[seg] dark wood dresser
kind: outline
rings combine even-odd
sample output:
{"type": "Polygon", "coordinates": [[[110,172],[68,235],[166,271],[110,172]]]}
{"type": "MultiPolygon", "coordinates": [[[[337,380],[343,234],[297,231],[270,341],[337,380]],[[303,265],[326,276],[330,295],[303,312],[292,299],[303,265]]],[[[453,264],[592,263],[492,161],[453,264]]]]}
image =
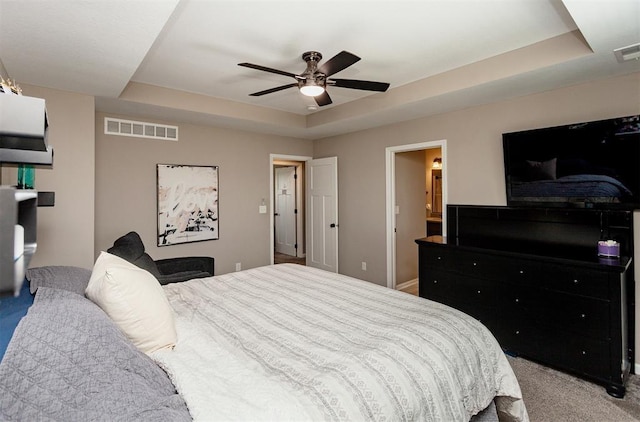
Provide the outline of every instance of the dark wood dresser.
{"type": "Polygon", "coordinates": [[[437,236],[417,240],[419,247],[419,293],[422,297],[449,305],[477,318],[491,330],[505,351],[584,377],[605,386],[609,395],[622,398],[633,358],[633,305],[631,301],[633,285],[632,254],[633,242],[632,213],[627,211],[610,211],[461,206],[449,205],[448,210],[447,239],[437,236]],[[604,235],[620,242],[622,253],[620,259],[598,258],[597,241],[604,235]]]}

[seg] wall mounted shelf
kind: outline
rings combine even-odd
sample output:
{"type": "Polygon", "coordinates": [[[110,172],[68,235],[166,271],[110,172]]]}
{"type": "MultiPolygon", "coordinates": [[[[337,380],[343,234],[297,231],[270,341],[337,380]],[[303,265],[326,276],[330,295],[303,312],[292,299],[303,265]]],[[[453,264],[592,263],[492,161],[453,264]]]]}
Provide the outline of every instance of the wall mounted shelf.
{"type": "MultiPolygon", "coordinates": [[[[23,283],[26,270],[37,248],[37,206],[53,206],[55,198],[54,192],[38,192],[34,190],[26,190],[16,189],[12,186],[0,186],[0,296],[18,294],[23,283]]],[[[48,120],[44,99],[10,94],[0,94],[0,165],[4,163],[53,166],[53,148],[47,144],[48,120]]]]}
{"type": "Polygon", "coordinates": [[[44,99],[18,95],[0,94],[0,163],[7,163],[43,165],[53,165],[53,148],[47,144],[48,120],[44,99]]]}
{"type": "Polygon", "coordinates": [[[11,294],[15,295],[19,292],[31,259],[37,248],[37,203],[38,193],[33,190],[18,190],[8,186],[0,186],[0,295],[11,294]],[[22,226],[17,230],[16,225],[22,226]]]}

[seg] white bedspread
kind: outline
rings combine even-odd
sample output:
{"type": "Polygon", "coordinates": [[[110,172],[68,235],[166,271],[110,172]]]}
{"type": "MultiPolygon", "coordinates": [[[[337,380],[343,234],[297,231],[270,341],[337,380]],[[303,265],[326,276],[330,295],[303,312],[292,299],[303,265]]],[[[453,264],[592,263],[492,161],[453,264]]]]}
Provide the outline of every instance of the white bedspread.
{"type": "Polygon", "coordinates": [[[349,277],[291,264],[281,264],[163,286],[175,313],[178,341],[175,349],[155,352],[152,356],[168,373],[196,421],[299,421],[322,420],[353,421],[464,421],[488,406],[494,396],[504,396],[497,402],[501,420],[528,421],[518,383],[500,347],[487,329],[469,316],[440,304],[349,277]]]}

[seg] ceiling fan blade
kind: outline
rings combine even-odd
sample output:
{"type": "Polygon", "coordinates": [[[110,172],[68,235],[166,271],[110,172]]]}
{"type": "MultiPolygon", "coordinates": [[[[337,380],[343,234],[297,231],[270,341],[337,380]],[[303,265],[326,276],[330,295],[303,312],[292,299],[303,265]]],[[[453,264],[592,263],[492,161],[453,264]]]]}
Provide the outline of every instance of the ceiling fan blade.
{"type": "Polygon", "coordinates": [[[296,75],[292,73],[262,66],[254,64],[248,63],[239,63],[238,66],[241,66],[254,69],[277,74],[290,77],[297,78],[297,75],[296,75]]]}
{"type": "Polygon", "coordinates": [[[293,87],[297,87],[299,85],[296,83],[292,83],[290,84],[289,84],[261,91],[250,94],[248,95],[253,96],[260,96],[280,91],[289,88],[293,87]]]}
{"type": "Polygon", "coordinates": [[[348,88],[362,90],[376,91],[381,92],[385,92],[389,88],[390,84],[386,83],[370,81],[357,80],[347,79],[332,79],[327,83],[334,86],[344,88],[348,88]]]}
{"type": "Polygon", "coordinates": [[[323,73],[328,77],[343,70],[348,67],[360,60],[360,57],[346,51],[342,51],[327,61],[318,68],[319,71],[323,73]]]}
{"type": "Polygon", "coordinates": [[[326,90],[321,94],[319,95],[314,97],[314,98],[316,102],[319,106],[325,106],[333,103],[329,95],[326,90]]]}

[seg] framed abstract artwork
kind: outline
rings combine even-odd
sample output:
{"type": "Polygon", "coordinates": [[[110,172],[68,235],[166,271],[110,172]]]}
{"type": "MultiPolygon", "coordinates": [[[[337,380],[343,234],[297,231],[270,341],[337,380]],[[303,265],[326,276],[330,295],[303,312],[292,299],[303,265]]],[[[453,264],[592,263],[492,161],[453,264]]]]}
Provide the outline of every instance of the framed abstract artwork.
{"type": "Polygon", "coordinates": [[[157,246],[163,246],[218,239],[219,235],[218,190],[218,166],[202,166],[157,164],[157,221],[158,229],[157,246]]]}

